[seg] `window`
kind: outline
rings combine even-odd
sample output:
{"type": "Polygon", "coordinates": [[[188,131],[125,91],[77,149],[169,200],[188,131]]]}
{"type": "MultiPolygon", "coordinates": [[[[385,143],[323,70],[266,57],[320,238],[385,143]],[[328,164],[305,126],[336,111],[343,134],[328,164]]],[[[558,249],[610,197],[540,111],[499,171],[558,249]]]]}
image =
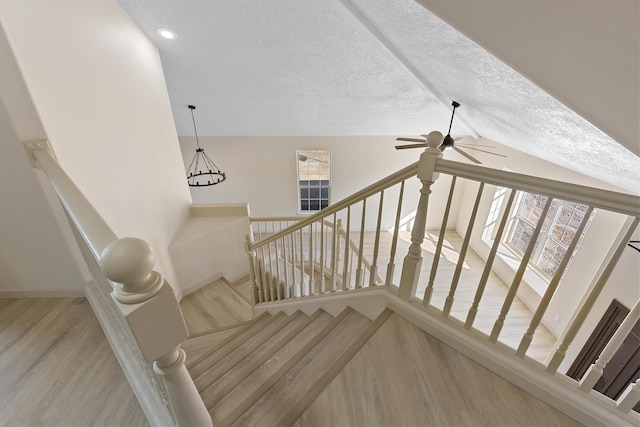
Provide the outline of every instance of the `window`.
{"type": "MultiPolygon", "coordinates": [[[[555,274],[579,226],[584,219],[588,206],[577,203],[554,199],[546,216],[539,236],[535,244],[530,261],[538,270],[551,277],[555,274]]],[[[518,193],[510,229],[505,242],[514,252],[520,255],[524,254],[547,201],[547,196],[529,193],[518,193]]]]}
{"type": "Polygon", "coordinates": [[[330,182],[330,150],[323,149],[321,150],[297,150],[298,191],[299,201],[299,212],[304,213],[315,212],[321,210],[329,205],[330,182]]]}

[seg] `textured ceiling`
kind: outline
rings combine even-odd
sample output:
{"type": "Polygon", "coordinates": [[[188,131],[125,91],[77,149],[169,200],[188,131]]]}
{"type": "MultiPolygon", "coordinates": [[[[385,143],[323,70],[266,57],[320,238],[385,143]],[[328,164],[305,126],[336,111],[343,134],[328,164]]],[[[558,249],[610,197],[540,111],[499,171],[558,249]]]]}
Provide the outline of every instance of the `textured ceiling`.
{"type": "Polygon", "coordinates": [[[191,0],[187,2],[167,0],[117,0],[159,47],[179,135],[193,135],[188,103],[197,105],[196,115],[199,135],[418,135],[434,129],[445,130],[449,121],[450,101],[454,99],[462,103],[452,133],[482,136],[635,192],[640,188],[640,159],[522,76],[412,0],[350,0],[312,1],[308,0],[234,1],[191,0]],[[154,30],[159,27],[169,27],[179,35],[175,41],[161,40],[154,30]]]}

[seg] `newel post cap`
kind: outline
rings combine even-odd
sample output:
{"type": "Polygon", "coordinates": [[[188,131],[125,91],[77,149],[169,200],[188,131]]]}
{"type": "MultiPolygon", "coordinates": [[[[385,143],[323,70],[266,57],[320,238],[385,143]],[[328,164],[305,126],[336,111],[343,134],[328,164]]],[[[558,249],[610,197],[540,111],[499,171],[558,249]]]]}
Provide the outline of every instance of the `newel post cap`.
{"type": "Polygon", "coordinates": [[[427,135],[426,140],[427,145],[431,148],[438,148],[442,143],[444,139],[444,137],[442,133],[438,131],[432,131],[427,135]]]}
{"type": "Polygon", "coordinates": [[[103,272],[108,279],[119,284],[114,288],[113,295],[118,301],[127,304],[139,303],[150,298],[160,290],[164,282],[162,275],[153,270],[155,259],[153,250],[147,242],[139,238],[127,237],[112,242],[102,251],[100,265],[103,272]]]}
{"type": "Polygon", "coordinates": [[[432,131],[427,135],[426,140],[428,147],[421,155],[417,173],[417,177],[424,183],[432,183],[436,181],[439,174],[435,172],[436,160],[442,158],[442,151],[438,148],[442,143],[444,138],[441,132],[437,131],[432,131]]]}
{"type": "Polygon", "coordinates": [[[132,237],[127,237],[116,240],[111,243],[102,251],[100,265],[106,277],[112,281],[123,284],[128,287],[147,282],[149,279],[155,263],[155,256],[152,248],[147,242],[141,239],[132,237]]]}

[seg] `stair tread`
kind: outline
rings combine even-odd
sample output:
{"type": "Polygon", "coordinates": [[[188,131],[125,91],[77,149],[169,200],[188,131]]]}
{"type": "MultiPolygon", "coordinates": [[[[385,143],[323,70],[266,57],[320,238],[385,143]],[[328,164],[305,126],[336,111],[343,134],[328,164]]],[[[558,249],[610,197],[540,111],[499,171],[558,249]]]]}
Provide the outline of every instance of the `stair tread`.
{"type": "MultiPolygon", "coordinates": [[[[276,425],[287,413],[309,390],[326,372],[333,364],[367,328],[371,324],[370,320],[356,312],[351,311],[345,319],[329,333],[291,369],[287,372],[246,411],[236,420],[231,423],[238,426],[249,425],[276,425]]],[[[221,424],[228,424],[225,419],[221,424]]]]}
{"type": "Polygon", "coordinates": [[[272,374],[292,356],[314,338],[315,334],[331,322],[334,318],[323,310],[319,310],[311,316],[301,316],[300,321],[301,331],[291,331],[289,335],[294,335],[289,338],[285,336],[282,340],[275,339],[268,342],[257,351],[246,357],[236,365],[233,369],[228,371],[213,384],[200,392],[202,398],[209,409],[230,393],[242,382],[251,377],[244,385],[245,395],[247,390],[251,388],[249,384],[261,384],[265,378],[272,374]],[[306,320],[306,324],[301,323],[306,320]]]}
{"type": "Polygon", "coordinates": [[[258,351],[262,345],[278,337],[279,335],[284,334],[290,329],[295,327],[299,322],[304,322],[306,316],[299,311],[290,316],[280,316],[268,325],[250,337],[230,352],[220,359],[207,364],[208,368],[198,376],[192,375],[197,388],[200,392],[207,387],[225,373],[234,370],[235,365],[253,352],[258,351]]]}
{"type": "Polygon", "coordinates": [[[224,420],[228,420],[228,424],[240,416],[274,384],[294,366],[307,352],[315,347],[323,338],[337,327],[350,313],[352,309],[346,309],[335,318],[326,312],[308,326],[308,333],[298,335],[280,351],[255,370],[236,387],[227,394],[214,406],[209,408],[214,424],[218,425],[224,420]]]}
{"type": "Polygon", "coordinates": [[[187,365],[187,367],[192,377],[195,378],[207,369],[210,364],[222,358],[239,346],[245,341],[274,321],[279,317],[284,316],[283,312],[273,317],[270,313],[263,313],[244,329],[226,340],[219,346],[187,365]]]}
{"type": "Polygon", "coordinates": [[[290,426],[297,420],[353,358],[369,340],[391,316],[393,311],[387,309],[382,313],[362,331],[348,347],[331,362],[327,369],[306,392],[301,394],[294,405],[288,409],[284,415],[278,420],[278,425],[283,426],[290,426]]]}
{"type": "Polygon", "coordinates": [[[187,367],[205,354],[211,352],[211,349],[219,347],[222,343],[247,326],[241,324],[237,326],[226,328],[207,333],[200,334],[196,336],[190,337],[184,341],[181,347],[185,352],[187,356],[187,367]]]}

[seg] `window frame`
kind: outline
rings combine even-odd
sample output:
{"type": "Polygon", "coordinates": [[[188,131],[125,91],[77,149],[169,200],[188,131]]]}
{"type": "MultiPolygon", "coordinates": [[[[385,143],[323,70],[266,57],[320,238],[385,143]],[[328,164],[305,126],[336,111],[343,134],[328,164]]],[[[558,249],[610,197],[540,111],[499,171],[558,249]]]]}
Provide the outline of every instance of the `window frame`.
{"type": "MultiPolygon", "coordinates": [[[[582,219],[578,223],[571,227],[575,232],[583,220],[588,221],[582,235],[578,237],[581,241],[586,233],[594,214],[587,218],[583,217],[589,207],[583,204],[554,198],[537,240],[532,254],[529,261],[528,266],[546,280],[550,280],[556,273],[559,265],[571,242],[563,242],[562,237],[567,231],[576,213],[583,213],[582,219]],[[551,272],[546,268],[544,263],[550,259],[545,256],[545,249],[550,242],[562,249],[562,255],[551,272]],[[563,224],[559,221],[564,210],[570,210],[569,220],[563,224]],[[554,235],[554,231],[559,223],[563,228],[559,239],[554,235]]],[[[521,259],[525,251],[513,244],[513,236],[520,221],[533,230],[537,225],[519,214],[526,195],[530,194],[536,196],[536,194],[524,191],[518,191],[509,218],[509,225],[501,243],[521,259]]],[[[579,246],[579,241],[574,252],[573,257],[579,246]]],[[[524,244],[529,245],[527,240],[524,244]]]]}
{"type": "Polygon", "coordinates": [[[331,199],[331,149],[298,149],[296,152],[296,168],[297,208],[299,214],[313,214],[329,206],[331,199]],[[315,176],[311,171],[311,164],[315,162],[318,172],[315,176]],[[301,168],[302,163],[307,163],[307,174],[303,175],[301,168]],[[322,167],[321,163],[327,164],[322,167]],[[323,169],[327,168],[326,173],[323,169]]]}

